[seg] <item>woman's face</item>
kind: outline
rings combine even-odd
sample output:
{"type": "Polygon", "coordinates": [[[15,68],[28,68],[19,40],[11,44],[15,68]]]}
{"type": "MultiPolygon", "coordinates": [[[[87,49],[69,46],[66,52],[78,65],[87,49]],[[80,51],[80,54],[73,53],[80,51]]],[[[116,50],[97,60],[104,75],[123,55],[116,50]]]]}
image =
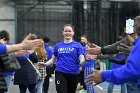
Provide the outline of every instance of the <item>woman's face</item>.
{"type": "Polygon", "coordinates": [[[63,33],[64,39],[67,39],[68,40],[73,38],[74,34],[74,32],[71,26],[65,26],[64,29],[63,33]]]}

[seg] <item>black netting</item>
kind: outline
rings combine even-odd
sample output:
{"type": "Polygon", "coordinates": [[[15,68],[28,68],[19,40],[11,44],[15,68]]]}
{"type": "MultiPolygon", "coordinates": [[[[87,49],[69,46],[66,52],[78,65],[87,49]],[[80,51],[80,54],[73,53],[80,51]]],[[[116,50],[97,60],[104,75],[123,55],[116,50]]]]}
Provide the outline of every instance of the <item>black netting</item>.
{"type": "Polygon", "coordinates": [[[34,33],[38,35],[40,37],[48,36],[54,44],[55,43],[61,40],[62,40],[62,32],[64,24],[71,23],[74,25],[75,29],[75,40],[79,40],[79,36],[83,34],[87,35],[90,41],[102,46],[109,44],[110,44],[116,41],[116,38],[124,33],[125,21],[125,17],[134,17],[140,14],[140,3],[138,2],[114,2],[106,0],[56,0],[56,2],[52,1],[42,0],[27,0],[23,0],[23,2],[17,0],[17,4],[16,2],[17,8],[17,42],[21,41],[23,36],[29,33],[34,33]]]}

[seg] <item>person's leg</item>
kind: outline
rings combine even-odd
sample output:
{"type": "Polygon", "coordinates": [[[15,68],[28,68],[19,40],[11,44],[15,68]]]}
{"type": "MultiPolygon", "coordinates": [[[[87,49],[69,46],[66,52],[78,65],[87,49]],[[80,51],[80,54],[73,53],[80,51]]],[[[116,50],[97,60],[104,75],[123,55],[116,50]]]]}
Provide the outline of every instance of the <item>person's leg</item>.
{"type": "Polygon", "coordinates": [[[84,68],[84,79],[86,87],[88,93],[94,93],[94,89],[93,84],[90,84],[86,83],[86,77],[90,75],[91,74],[93,74],[92,68],[84,68]]]}
{"type": "Polygon", "coordinates": [[[5,93],[9,93],[9,87],[11,83],[13,76],[14,75],[8,75],[3,78],[5,79],[8,90],[7,92],[3,92],[5,93]]]}
{"type": "Polygon", "coordinates": [[[67,90],[68,88],[67,93],[76,93],[76,89],[78,82],[78,75],[65,75],[66,78],[68,82],[67,86],[68,84],[67,88],[67,90]]]}
{"type": "Polygon", "coordinates": [[[46,67],[46,72],[47,74],[44,80],[43,87],[43,89],[44,93],[47,93],[49,89],[49,83],[50,85],[49,78],[51,77],[51,73],[49,69],[49,68],[46,67]]]}
{"type": "Polygon", "coordinates": [[[19,85],[19,87],[20,93],[26,93],[27,87],[26,85],[19,85]]]}
{"type": "Polygon", "coordinates": [[[36,93],[36,84],[30,84],[32,85],[28,85],[28,89],[30,93],[36,93]]]}
{"type": "Polygon", "coordinates": [[[36,93],[44,93],[42,92],[43,88],[43,85],[44,79],[40,80],[38,80],[36,86],[36,93]]]}
{"type": "Polygon", "coordinates": [[[56,66],[54,63],[53,65],[50,69],[51,73],[51,75],[54,74],[54,73],[56,66]]]}
{"type": "Polygon", "coordinates": [[[83,89],[86,90],[87,90],[86,86],[84,82],[84,75],[85,71],[84,68],[81,72],[81,82],[80,80],[82,87],[83,85],[83,89]]]}
{"type": "MultiPolygon", "coordinates": [[[[66,78],[65,78],[63,73],[57,72],[55,72],[55,81],[56,89],[57,93],[67,93],[67,82],[66,78]]],[[[71,91],[71,93],[72,93],[72,92],[71,91]]]]}
{"type": "Polygon", "coordinates": [[[127,93],[125,92],[126,90],[126,85],[124,84],[122,85],[121,86],[121,93],[127,93]]]}
{"type": "Polygon", "coordinates": [[[86,90],[86,87],[84,83],[84,69],[82,67],[82,70],[81,70],[79,75],[78,78],[77,90],[82,90],[82,89],[86,90]]]}
{"type": "Polygon", "coordinates": [[[46,76],[44,80],[43,87],[43,91],[44,93],[48,93],[49,87],[49,83],[50,85],[49,78],[51,77],[46,76]]]}
{"type": "Polygon", "coordinates": [[[113,89],[114,85],[113,83],[109,82],[107,93],[113,93],[113,89]]]}

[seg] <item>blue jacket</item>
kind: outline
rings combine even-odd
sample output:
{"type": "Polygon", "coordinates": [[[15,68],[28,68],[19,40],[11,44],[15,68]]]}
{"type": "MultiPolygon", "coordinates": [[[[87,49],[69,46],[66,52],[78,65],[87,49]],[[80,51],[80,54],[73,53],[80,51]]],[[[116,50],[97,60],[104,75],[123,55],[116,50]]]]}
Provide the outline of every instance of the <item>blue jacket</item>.
{"type": "Polygon", "coordinates": [[[0,55],[5,55],[7,51],[6,45],[0,45],[0,55]]]}
{"type": "Polygon", "coordinates": [[[26,56],[18,57],[18,60],[20,64],[21,68],[20,69],[15,71],[14,78],[14,85],[27,85],[36,84],[37,82],[37,74],[35,70],[32,65],[31,65],[27,59],[29,58],[31,61],[31,62],[35,63],[38,62],[37,56],[32,56],[34,55],[27,53],[29,54],[24,55],[26,56]]]}
{"type": "MultiPolygon", "coordinates": [[[[120,68],[111,70],[103,71],[102,74],[102,80],[105,81],[111,82],[115,84],[123,84],[127,82],[135,81],[139,81],[140,79],[140,55],[139,57],[140,53],[140,37],[136,40],[135,40],[134,44],[135,46],[131,52],[130,53],[127,60],[126,65],[125,65],[120,68]]],[[[140,90],[140,87],[139,88],[140,90]]]]}

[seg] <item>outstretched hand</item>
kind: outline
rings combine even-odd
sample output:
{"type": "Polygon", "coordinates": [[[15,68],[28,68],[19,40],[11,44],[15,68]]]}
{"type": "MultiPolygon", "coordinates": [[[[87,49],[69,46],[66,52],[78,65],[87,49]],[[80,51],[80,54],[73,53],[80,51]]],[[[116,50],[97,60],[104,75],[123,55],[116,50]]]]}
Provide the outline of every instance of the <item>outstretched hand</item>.
{"type": "Polygon", "coordinates": [[[86,78],[86,81],[87,83],[96,85],[102,82],[103,82],[101,75],[102,72],[99,70],[93,70],[94,73],[90,75],[86,78]]]}
{"type": "Polygon", "coordinates": [[[43,62],[38,62],[37,65],[39,68],[45,67],[47,65],[43,62]]]}
{"type": "Polygon", "coordinates": [[[30,50],[31,49],[35,49],[41,47],[43,44],[44,43],[42,39],[40,39],[30,40],[31,36],[31,34],[30,34],[22,41],[21,45],[22,44],[23,49],[30,50]]]}

